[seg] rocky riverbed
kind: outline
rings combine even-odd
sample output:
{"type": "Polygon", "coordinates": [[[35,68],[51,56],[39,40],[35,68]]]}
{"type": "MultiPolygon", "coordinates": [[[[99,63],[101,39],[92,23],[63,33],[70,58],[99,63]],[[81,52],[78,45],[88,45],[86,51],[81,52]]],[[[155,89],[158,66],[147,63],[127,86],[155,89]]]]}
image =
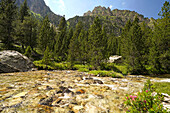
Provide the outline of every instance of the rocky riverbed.
{"type": "MultiPolygon", "coordinates": [[[[0,74],[0,112],[5,113],[46,113],[50,112],[51,113],[119,113],[123,113],[127,110],[124,105],[125,96],[126,94],[135,93],[139,91],[143,88],[144,82],[149,78],[142,76],[127,76],[123,78],[99,77],[91,75],[87,73],[75,71],[34,71],[32,72],[24,72],[14,73],[0,74]]],[[[152,81],[163,81],[170,82],[170,79],[160,78],[152,78],[152,81]]],[[[170,99],[167,94],[167,102],[165,106],[170,108],[170,99]]]]}

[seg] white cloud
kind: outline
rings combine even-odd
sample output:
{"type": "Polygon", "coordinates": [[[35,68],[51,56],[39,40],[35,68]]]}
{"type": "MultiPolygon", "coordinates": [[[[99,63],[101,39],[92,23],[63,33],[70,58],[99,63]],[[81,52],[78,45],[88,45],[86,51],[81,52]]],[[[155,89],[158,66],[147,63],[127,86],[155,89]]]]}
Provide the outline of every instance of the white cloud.
{"type": "Polygon", "coordinates": [[[111,10],[113,6],[111,5],[109,7],[111,10]]]}
{"type": "Polygon", "coordinates": [[[123,7],[126,3],[124,2],[122,2],[123,7]]]}

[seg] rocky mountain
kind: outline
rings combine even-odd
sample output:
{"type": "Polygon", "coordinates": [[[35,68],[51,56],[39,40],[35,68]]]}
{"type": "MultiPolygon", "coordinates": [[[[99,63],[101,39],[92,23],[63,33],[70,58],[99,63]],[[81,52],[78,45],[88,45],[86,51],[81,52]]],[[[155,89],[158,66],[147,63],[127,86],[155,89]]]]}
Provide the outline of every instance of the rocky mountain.
{"type": "Polygon", "coordinates": [[[108,29],[106,30],[113,29],[114,29],[114,33],[115,31],[116,35],[120,35],[121,31],[121,30],[129,19],[132,21],[134,20],[134,19],[136,15],[139,19],[139,22],[141,22],[145,21],[148,25],[148,26],[152,27],[154,19],[152,18],[153,19],[146,18],[142,15],[137,13],[138,12],[127,10],[120,10],[116,9],[112,10],[108,7],[108,8],[100,6],[98,6],[94,8],[93,11],[89,11],[85,13],[84,14],[84,15],[80,17],[78,16],[75,17],[68,20],[69,25],[73,27],[75,27],[75,25],[79,22],[77,21],[82,21],[84,23],[85,27],[87,27],[89,28],[91,24],[92,24],[94,19],[96,16],[100,17],[101,20],[103,25],[108,29]]]}
{"type": "MultiPolygon", "coordinates": [[[[35,13],[39,14],[43,17],[46,17],[44,16],[48,15],[49,19],[51,22],[52,23],[55,25],[58,25],[60,20],[62,16],[55,14],[51,11],[49,7],[45,4],[44,0],[27,0],[27,3],[31,11],[35,12],[35,13]]],[[[25,1],[23,0],[16,0],[16,4],[19,6],[25,1]]]]}
{"type": "Polygon", "coordinates": [[[121,10],[115,9],[111,11],[111,9],[109,7],[107,8],[99,6],[95,7],[93,11],[89,11],[85,13],[84,12],[84,16],[105,16],[114,17],[118,17],[122,19],[124,21],[126,21],[130,19],[131,20],[133,20],[136,15],[139,19],[139,21],[144,21],[149,22],[149,19],[148,18],[144,18],[144,16],[140,14],[136,13],[138,12],[127,10],[121,10]]]}

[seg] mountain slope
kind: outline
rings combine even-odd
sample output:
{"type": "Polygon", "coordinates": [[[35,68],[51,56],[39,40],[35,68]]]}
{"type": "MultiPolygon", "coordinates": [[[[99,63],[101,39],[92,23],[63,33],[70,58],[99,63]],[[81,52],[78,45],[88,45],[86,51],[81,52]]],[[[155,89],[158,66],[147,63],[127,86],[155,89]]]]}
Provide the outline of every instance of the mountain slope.
{"type": "MultiPolygon", "coordinates": [[[[35,13],[39,14],[43,17],[46,17],[44,16],[48,15],[50,22],[54,24],[54,25],[58,25],[61,18],[61,16],[59,15],[54,14],[50,9],[45,3],[44,0],[27,0],[27,3],[31,11],[35,12],[35,13]]],[[[16,0],[16,4],[19,6],[25,1],[23,0],[16,0]]]]}
{"type": "Polygon", "coordinates": [[[149,19],[148,18],[144,18],[144,16],[140,14],[136,13],[138,12],[127,10],[121,10],[115,9],[111,11],[111,10],[108,6],[107,10],[105,7],[104,7],[99,6],[95,7],[93,11],[89,11],[85,13],[84,12],[84,16],[104,16],[115,17],[119,17],[124,21],[126,21],[130,19],[131,20],[133,20],[136,15],[138,17],[140,22],[144,21],[149,22],[149,19]]]}
{"type": "MultiPolygon", "coordinates": [[[[120,35],[122,29],[126,23],[130,18],[131,21],[135,20],[134,19],[136,15],[139,19],[139,22],[143,22],[144,21],[150,26],[152,26],[153,23],[151,23],[150,19],[146,18],[145,19],[143,15],[136,13],[138,12],[126,10],[121,10],[115,9],[111,11],[111,9],[109,7],[107,8],[99,6],[96,7],[92,10],[94,11],[89,11],[83,14],[85,15],[80,17],[77,16],[68,20],[69,25],[73,27],[75,27],[76,23],[78,23],[78,21],[82,21],[87,28],[88,26],[87,30],[93,22],[94,18],[98,15],[102,22],[102,23],[107,29],[108,30],[113,29],[115,34],[118,35],[120,35]]],[[[152,20],[154,20],[153,18],[152,20]]]]}

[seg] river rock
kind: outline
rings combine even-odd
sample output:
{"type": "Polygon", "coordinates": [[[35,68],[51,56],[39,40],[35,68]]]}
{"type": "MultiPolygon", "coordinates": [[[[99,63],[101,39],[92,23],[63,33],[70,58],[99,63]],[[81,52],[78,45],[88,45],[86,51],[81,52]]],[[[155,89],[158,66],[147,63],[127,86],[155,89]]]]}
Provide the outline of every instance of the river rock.
{"type": "Polygon", "coordinates": [[[4,50],[6,51],[1,51],[0,54],[0,72],[3,73],[18,72],[24,72],[32,69],[33,65],[33,64],[27,57],[16,51],[8,50],[4,50]]]}

